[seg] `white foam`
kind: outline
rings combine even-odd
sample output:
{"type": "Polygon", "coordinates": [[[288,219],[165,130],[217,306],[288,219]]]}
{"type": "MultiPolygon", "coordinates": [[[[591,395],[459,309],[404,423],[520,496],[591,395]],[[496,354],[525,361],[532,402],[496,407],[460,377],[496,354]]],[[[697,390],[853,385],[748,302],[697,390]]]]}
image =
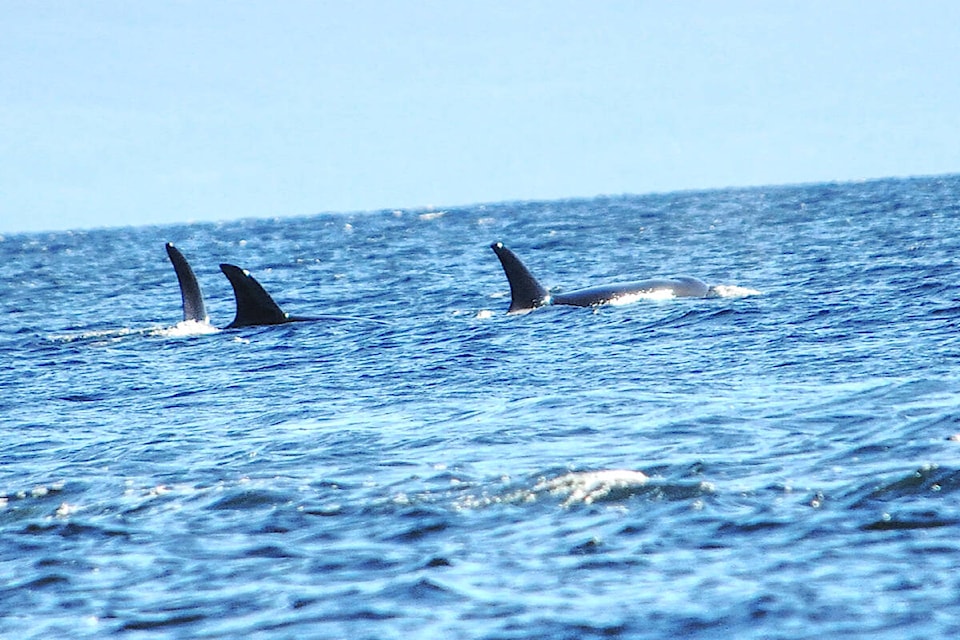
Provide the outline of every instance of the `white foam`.
{"type": "Polygon", "coordinates": [[[565,497],[563,504],[567,506],[578,502],[588,504],[608,497],[612,493],[619,493],[644,486],[650,480],[647,475],[638,471],[613,469],[589,472],[572,472],[549,480],[545,479],[540,480],[534,488],[533,492],[546,491],[554,495],[565,497]]]}
{"type": "Polygon", "coordinates": [[[205,335],[219,332],[220,330],[212,325],[208,322],[201,322],[194,320],[185,320],[172,327],[158,329],[152,332],[152,335],[162,337],[187,337],[197,335],[205,335]]]}
{"type": "MultiPolygon", "coordinates": [[[[650,478],[640,471],[614,469],[586,472],[571,472],[552,478],[541,477],[533,487],[516,489],[494,494],[468,495],[459,499],[456,505],[457,509],[476,509],[498,504],[522,504],[535,502],[545,494],[561,499],[562,506],[569,507],[577,503],[588,504],[598,501],[613,501],[627,498],[647,485],[650,478]]],[[[509,477],[503,477],[502,482],[509,483],[509,477]]]]}
{"type": "Polygon", "coordinates": [[[50,340],[58,342],[72,342],[80,340],[93,340],[97,339],[106,340],[117,340],[126,336],[143,334],[148,330],[140,329],[122,328],[120,329],[94,330],[67,334],[54,334],[49,336],[50,340]]]}
{"type": "Polygon", "coordinates": [[[713,292],[719,297],[728,298],[741,298],[756,295],[761,295],[761,292],[757,290],[745,287],[734,285],[716,285],[712,287],[713,292]]]}

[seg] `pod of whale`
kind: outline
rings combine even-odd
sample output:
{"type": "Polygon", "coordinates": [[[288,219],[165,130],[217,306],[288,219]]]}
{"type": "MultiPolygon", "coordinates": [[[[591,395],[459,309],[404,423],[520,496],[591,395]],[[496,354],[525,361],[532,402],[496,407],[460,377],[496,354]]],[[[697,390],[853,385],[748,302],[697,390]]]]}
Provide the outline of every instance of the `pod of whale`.
{"type": "MultiPolygon", "coordinates": [[[[507,314],[525,313],[542,306],[561,305],[589,307],[626,301],[633,296],[663,293],[674,297],[709,297],[717,295],[715,289],[697,278],[686,276],[647,279],[640,281],[597,286],[568,292],[552,294],[531,273],[519,258],[500,241],[489,245],[499,259],[510,287],[512,301],[507,314]]],[[[220,268],[232,286],[236,305],[235,317],[225,329],[327,319],[344,320],[362,320],[384,323],[378,320],[336,316],[309,317],[292,315],[284,311],[248,271],[232,264],[221,263],[220,268]]],[[[209,320],[200,286],[190,264],[174,244],[167,242],[166,251],[178,278],[181,294],[184,320],[207,324],[209,320]]]]}
{"type": "Polygon", "coordinates": [[[663,293],[677,297],[710,297],[716,294],[713,288],[697,278],[686,276],[650,279],[633,282],[604,285],[562,293],[552,294],[536,279],[518,257],[501,242],[495,242],[490,246],[499,259],[510,286],[511,294],[511,303],[507,314],[525,313],[537,308],[550,305],[565,305],[588,307],[619,302],[632,296],[663,293]]]}

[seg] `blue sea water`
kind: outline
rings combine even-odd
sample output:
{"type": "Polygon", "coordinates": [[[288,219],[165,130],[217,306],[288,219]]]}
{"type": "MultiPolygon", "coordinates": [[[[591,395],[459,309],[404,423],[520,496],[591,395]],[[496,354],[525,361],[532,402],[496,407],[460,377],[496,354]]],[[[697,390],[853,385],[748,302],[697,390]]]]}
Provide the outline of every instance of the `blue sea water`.
{"type": "Polygon", "coordinates": [[[960,176],[937,177],[380,212],[205,224],[12,235],[0,239],[0,638],[695,638],[952,637],[960,627],[960,176]],[[499,239],[512,248],[547,286],[569,290],[609,282],[685,273],[724,287],[725,296],[705,299],[650,299],[593,309],[555,307],[510,317],[508,285],[489,244],[499,239]],[[163,248],[172,240],[194,265],[216,327],[234,318],[232,291],[216,265],[224,261],[248,268],[288,313],[337,315],[345,318],[219,332],[182,325],[178,285],[163,248]]]}

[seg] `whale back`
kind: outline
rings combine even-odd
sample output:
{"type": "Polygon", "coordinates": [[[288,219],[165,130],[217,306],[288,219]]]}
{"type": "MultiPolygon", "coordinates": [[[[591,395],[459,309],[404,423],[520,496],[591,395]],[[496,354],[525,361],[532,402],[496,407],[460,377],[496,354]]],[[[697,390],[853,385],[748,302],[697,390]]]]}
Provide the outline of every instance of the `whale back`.
{"type": "Polygon", "coordinates": [[[174,268],[178,278],[181,294],[184,321],[195,321],[204,323],[208,322],[208,318],[201,289],[192,268],[181,252],[171,243],[166,243],[166,250],[169,258],[174,268]]]}
{"type": "Polygon", "coordinates": [[[226,328],[234,328],[250,326],[280,324],[290,322],[294,319],[285,313],[253,276],[247,271],[231,264],[220,264],[220,268],[231,284],[234,291],[236,306],[236,317],[226,328]]]}
{"type": "Polygon", "coordinates": [[[654,278],[633,282],[604,285],[557,294],[551,297],[551,304],[579,306],[594,306],[622,301],[638,295],[654,295],[661,292],[673,297],[708,297],[711,293],[711,288],[705,283],[697,278],[686,276],[679,276],[668,278],[654,278]]]}
{"type": "Polygon", "coordinates": [[[522,313],[550,303],[549,292],[536,279],[516,255],[500,242],[495,242],[490,246],[499,259],[510,286],[511,294],[511,305],[507,314],[522,313]]]}

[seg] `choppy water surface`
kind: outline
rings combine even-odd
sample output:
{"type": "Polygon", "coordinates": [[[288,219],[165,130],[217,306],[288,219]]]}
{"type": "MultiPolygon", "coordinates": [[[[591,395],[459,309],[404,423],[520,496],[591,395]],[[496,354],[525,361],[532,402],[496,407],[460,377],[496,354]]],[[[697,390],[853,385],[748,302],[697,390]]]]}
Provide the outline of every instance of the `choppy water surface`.
{"type": "Polygon", "coordinates": [[[960,455],[960,291],[960,176],[626,197],[258,221],[7,236],[0,243],[0,428],[0,637],[79,637],[581,638],[602,637],[947,637],[960,631],[960,455]],[[550,308],[508,318],[509,288],[489,243],[506,242],[547,285],[568,290],[600,283],[685,273],[728,288],[724,298],[644,300],[600,309],[550,308]],[[348,318],[226,331],[180,326],[180,291],[163,247],[176,242],[199,276],[214,326],[233,319],[233,295],[217,264],[228,261],[249,269],[288,312],[348,318]]]}

